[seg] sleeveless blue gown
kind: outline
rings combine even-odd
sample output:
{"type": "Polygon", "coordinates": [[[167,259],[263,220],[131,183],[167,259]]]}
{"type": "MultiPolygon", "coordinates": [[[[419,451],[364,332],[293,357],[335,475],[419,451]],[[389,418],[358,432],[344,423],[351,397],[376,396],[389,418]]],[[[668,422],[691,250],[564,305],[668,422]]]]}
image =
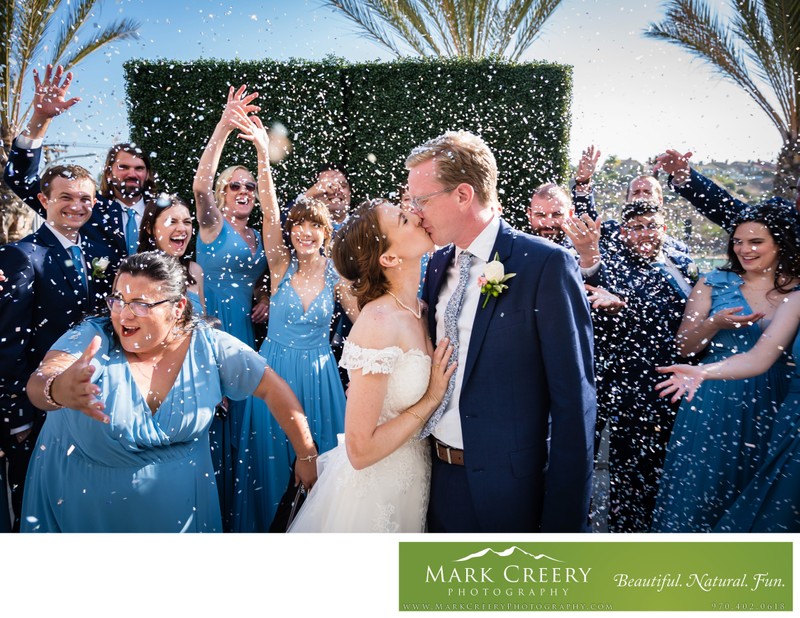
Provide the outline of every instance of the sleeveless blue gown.
{"type": "MultiPolygon", "coordinates": [[[[756,377],[742,380],[704,381],[691,402],[683,401],[676,417],[659,486],[652,528],[654,532],[707,532],[712,530],[748,484],[766,459],[777,411],[789,388],[791,372],[784,355],[768,372],[756,377]]],[[[751,349],[763,332],[760,324],[732,330],[722,330],[715,335],[702,362],[711,363],[751,349]]],[[[706,282],[712,296],[711,315],[725,308],[744,306],[743,314],[752,312],[740,289],[743,282],[740,276],[732,272],[717,270],[707,275],[706,282]]]]}
{"type": "Polygon", "coordinates": [[[215,406],[223,396],[238,400],[250,396],[258,386],[266,364],[261,356],[228,334],[198,323],[179,373],[167,397],[153,415],[136,383],[122,348],[114,341],[109,318],[90,318],[62,336],[52,347],[78,357],[96,334],[102,338],[101,350],[95,355],[92,381],[98,385],[111,422],[106,425],[70,408],[49,412],[39,437],[28,471],[23,505],[22,532],[222,532],[222,525],[208,438],[215,406]]]}
{"type": "MultiPolygon", "coordinates": [[[[800,532],[800,369],[796,366],[788,394],[780,410],[772,431],[768,457],[751,481],[715,528],[716,532],[760,532],[793,533],[800,532]]],[[[792,355],[796,362],[800,357],[800,333],[793,342],[792,355]]]]}
{"type": "MultiPolygon", "coordinates": [[[[254,285],[267,268],[267,263],[260,234],[255,230],[257,248],[254,254],[246,242],[227,220],[223,220],[223,225],[217,238],[208,245],[198,238],[196,251],[198,264],[203,268],[207,315],[221,319],[220,329],[238,338],[249,347],[255,347],[255,336],[250,314],[252,310],[254,285]]],[[[231,402],[226,416],[214,418],[211,428],[210,440],[223,518],[224,531],[233,531],[234,497],[237,491],[234,469],[238,456],[238,439],[241,433],[242,417],[252,414],[252,397],[239,402],[231,402]]]]}
{"type": "MultiPolygon", "coordinates": [[[[325,273],[325,286],[305,311],[299,298],[290,281],[299,266],[294,256],[286,272],[271,295],[268,334],[260,350],[268,365],[289,384],[305,411],[312,434],[321,454],[337,446],[337,434],[344,432],[345,399],[342,384],[330,344],[330,329],[335,297],[334,288],[340,279],[329,259],[325,273]]],[[[281,497],[286,490],[294,454],[284,433],[262,402],[255,401],[254,409],[243,429],[239,451],[241,458],[236,472],[241,486],[250,489],[237,495],[238,529],[255,532],[268,530],[281,497]]]]}

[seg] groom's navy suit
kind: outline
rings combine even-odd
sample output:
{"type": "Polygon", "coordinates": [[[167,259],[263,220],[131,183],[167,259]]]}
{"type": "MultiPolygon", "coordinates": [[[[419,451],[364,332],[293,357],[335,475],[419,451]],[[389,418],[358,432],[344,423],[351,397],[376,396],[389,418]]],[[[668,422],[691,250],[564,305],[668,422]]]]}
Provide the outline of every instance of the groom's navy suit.
{"type": "MultiPolygon", "coordinates": [[[[484,309],[481,298],[474,319],[461,391],[457,393],[464,447],[464,466],[455,472],[466,475],[466,491],[453,491],[442,475],[448,464],[435,459],[431,487],[431,505],[445,503],[455,529],[463,528],[458,520],[460,512],[475,512],[477,532],[586,532],[593,461],[593,437],[596,411],[592,351],[592,329],[587,300],[574,257],[561,247],[513,229],[502,220],[491,256],[498,255],[508,273],[516,273],[500,296],[490,299],[484,309]]],[[[435,339],[437,299],[456,251],[452,245],[436,252],[430,260],[423,296],[429,307],[429,329],[435,339]]]]}

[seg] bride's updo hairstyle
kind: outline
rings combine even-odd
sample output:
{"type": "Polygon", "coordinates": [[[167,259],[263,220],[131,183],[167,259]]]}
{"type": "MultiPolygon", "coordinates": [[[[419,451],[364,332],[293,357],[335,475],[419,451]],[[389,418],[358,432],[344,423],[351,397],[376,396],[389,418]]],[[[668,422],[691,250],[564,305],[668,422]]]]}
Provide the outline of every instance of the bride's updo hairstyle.
{"type": "Polygon", "coordinates": [[[384,203],[391,203],[384,199],[374,199],[361,203],[349,216],[340,230],[335,234],[332,245],[332,257],[336,269],[342,277],[352,282],[353,292],[360,310],[369,302],[385,294],[389,289],[388,281],[379,262],[380,257],[389,247],[389,242],[380,227],[376,207],[384,203]]]}

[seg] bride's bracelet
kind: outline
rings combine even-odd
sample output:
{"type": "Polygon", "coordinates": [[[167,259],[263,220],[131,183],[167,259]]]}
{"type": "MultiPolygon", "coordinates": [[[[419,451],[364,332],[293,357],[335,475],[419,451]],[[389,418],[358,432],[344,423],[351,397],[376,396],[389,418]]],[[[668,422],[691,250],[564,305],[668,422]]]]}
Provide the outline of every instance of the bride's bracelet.
{"type": "Polygon", "coordinates": [[[418,414],[410,410],[406,410],[405,413],[407,413],[417,418],[423,426],[426,423],[425,419],[418,414]]]}
{"type": "Polygon", "coordinates": [[[310,462],[314,460],[319,457],[319,456],[318,452],[317,454],[313,454],[306,457],[298,457],[297,460],[300,461],[306,462],[310,462]]]}

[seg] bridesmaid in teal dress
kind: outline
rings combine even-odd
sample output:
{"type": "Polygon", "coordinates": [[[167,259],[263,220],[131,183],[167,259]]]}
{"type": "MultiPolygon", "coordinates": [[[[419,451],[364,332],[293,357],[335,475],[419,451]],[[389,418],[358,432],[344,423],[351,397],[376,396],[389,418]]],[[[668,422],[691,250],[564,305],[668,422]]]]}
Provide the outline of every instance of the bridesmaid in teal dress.
{"type": "MultiPolygon", "coordinates": [[[[326,254],[332,231],[328,208],[320,201],[300,198],[290,210],[285,227],[290,236],[291,248],[285,244],[269,160],[269,138],[259,117],[240,114],[238,127],[243,138],[252,141],[258,153],[258,191],[264,217],[264,237],[272,288],[268,334],[259,352],[277,373],[287,381],[306,411],[312,433],[321,453],[336,447],[337,435],[344,432],[345,395],[330,344],[330,328],[335,302],[339,301],[353,321],[358,312],[357,304],[349,290],[349,283],[340,278],[326,254]]],[[[277,442],[286,442],[281,430],[267,415],[254,413],[250,417],[250,424],[242,427],[241,460],[236,474],[244,486],[260,489],[243,493],[237,508],[244,530],[267,532],[287,482],[294,453],[280,461],[267,459],[277,442]],[[279,491],[272,491],[280,480],[279,491]]]]}
{"type": "MultiPolygon", "coordinates": [[[[254,323],[266,322],[269,304],[262,284],[267,265],[260,233],[247,225],[255,200],[256,185],[252,174],[243,166],[232,166],[220,173],[214,189],[213,182],[225,143],[236,127],[237,114],[246,114],[258,109],[251,104],[256,94],[246,95],[243,86],[235,92],[231,87],[225,109],[201,157],[193,184],[199,227],[199,238],[197,244],[197,259],[204,272],[206,315],[221,320],[220,328],[236,337],[249,346],[255,347],[254,323]],[[260,299],[254,304],[254,295],[260,299]]],[[[234,468],[241,455],[238,446],[242,424],[252,413],[252,398],[239,402],[223,402],[222,410],[227,404],[227,412],[214,419],[211,431],[211,446],[218,480],[225,531],[237,531],[234,496],[247,489],[239,489],[234,468]]],[[[275,458],[285,459],[289,450],[284,441],[276,446],[275,458]]]]}
{"type": "Polygon", "coordinates": [[[110,317],[90,318],[58,340],[26,387],[33,404],[48,412],[30,467],[23,508],[23,532],[221,532],[221,519],[207,435],[216,403],[223,395],[236,400],[252,395],[265,399],[303,458],[297,467],[298,481],[312,486],[317,475],[313,463],[316,452],[302,409],[288,386],[270,369],[259,355],[232,336],[194,319],[185,295],[185,271],[176,259],[158,252],[143,252],[124,259],[109,301],[110,317]]]}
{"type": "Polygon", "coordinates": [[[205,316],[205,304],[203,286],[203,270],[197,262],[191,260],[187,252],[193,233],[193,219],[187,203],[176,195],[161,195],[157,199],[149,201],[145,207],[139,234],[138,252],[158,250],[177,258],[187,270],[187,298],[192,305],[194,316],[205,316]]]}
{"type": "MultiPolygon", "coordinates": [[[[795,366],[795,373],[787,396],[778,413],[772,429],[767,457],[750,481],[713,529],[718,532],[800,532],[800,373],[795,366]]],[[[658,386],[664,396],[672,395],[673,402],[686,394],[686,401],[691,401],[698,388],[708,380],[741,380],[764,372],[783,355],[785,349],[791,344],[795,359],[800,355],[800,336],[797,329],[800,324],[800,290],[787,295],[785,302],[776,311],[774,319],[754,347],[748,352],[736,355],[715,363],[696,366],[678,365],[661,368],[660,371],[674,374],[658,386]]]]}
{"type": "MultiPolygon", "coordinates": [[[[788,391],[792,374],[785,354],[779,354],[764,370],[742,378],[704,383],[692,398],[683,402],[676,418],[658,493],[653,532],[701,532],[714,530],[745,488],[749,485],[774,448],[775,428],[779,423],[777,412],[788,391]]],[[[797,285],[800,262],[794,226],[776,209],[762,206],[750,211],[735,228],[729,242],[730,269],[716,270],[698,283],[689,301],[678,338],[683,356],[693,356],[706,348],[705,366],[715,367],[724,359],[751,349],[797,285]]]]}

